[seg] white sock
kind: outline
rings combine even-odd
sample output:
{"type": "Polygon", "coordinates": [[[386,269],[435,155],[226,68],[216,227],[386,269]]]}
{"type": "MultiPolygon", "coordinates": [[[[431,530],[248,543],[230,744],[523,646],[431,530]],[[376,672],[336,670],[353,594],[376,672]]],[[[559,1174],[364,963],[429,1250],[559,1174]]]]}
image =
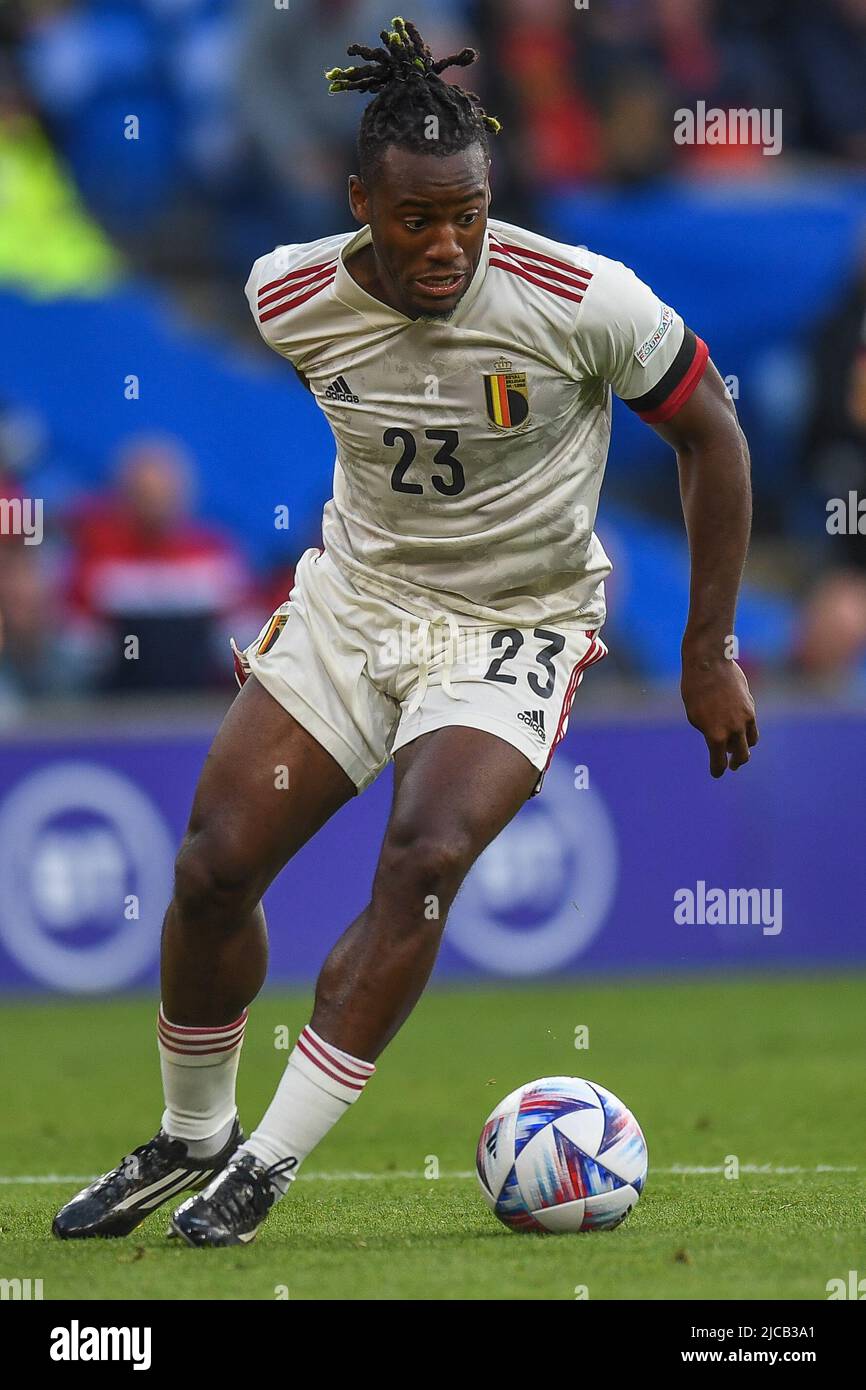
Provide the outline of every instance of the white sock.
{"type": "Polygon", "coordinates": [[[377,1068],[371,1063],[362,1061],[324,1041],[307,1025],[290,1056],[274,1097],[261,1122],[238,1153],[249,1152],[269,1165],[294,1157],[297,1161],[291,1172],[274,1176],[273,1183],[283,1194],[294,1177],[301,1163],[361,1094],[367,1081],[377,1068]]]}
{"type": "Polygon", "coordinates": [[[191,1158],[204,1158],[219,1152],[228,1139],[236,1114],[235,1085],[247,1015],[247,1009],[233,1023],[211,1027],[189,1027],[172,1024],[165,1018],[161,1005],[158,1016],[158,1044],[166,1108],[162,1120],[162,1129],[171,1136],[184,1139],[191,1158]]]}

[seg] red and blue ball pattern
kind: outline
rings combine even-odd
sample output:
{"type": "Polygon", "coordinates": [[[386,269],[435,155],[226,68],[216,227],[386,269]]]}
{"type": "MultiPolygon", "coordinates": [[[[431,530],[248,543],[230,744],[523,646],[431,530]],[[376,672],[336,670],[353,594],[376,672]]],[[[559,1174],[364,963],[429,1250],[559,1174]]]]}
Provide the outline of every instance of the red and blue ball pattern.
{"type": "Polygon", "coordinates": [[[497,1217],[512,1229],[522,1231],[582,1231],[610,1229],[623,1221],[638,1199],[646,1179],[648,1151],[639,1125],[627,1107],[605,1087],[579,1078],[557,1077],[534,1081],[507,1096],[486,1121],[479,1140],[476,1167],[483,1194],[497,1217]]]}

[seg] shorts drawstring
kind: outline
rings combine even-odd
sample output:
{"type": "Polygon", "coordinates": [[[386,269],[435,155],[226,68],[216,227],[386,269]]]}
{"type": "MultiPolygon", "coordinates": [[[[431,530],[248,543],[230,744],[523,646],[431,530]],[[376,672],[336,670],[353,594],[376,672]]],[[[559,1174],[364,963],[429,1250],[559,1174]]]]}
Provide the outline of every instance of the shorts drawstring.
{"type": "Polygon", "coordinates": [[[428,651],[428,641],[432,626],[444,622],[448,624],[449,636],[444,655],[441,684],[445,693],[453,699],[460,700],[464,699],[452,686],[450,675],[455,663],[456,655],[456,646],[459,641],[459,627],[453,615],[448,613],[440,613],[432,619],[424,619],[419,622],[418,637],[420,651],[418,661],[418,680],[415,692],[405,711],[407,716],[412,714],[421,706],[428,687],[430,653],[428,651]]]}

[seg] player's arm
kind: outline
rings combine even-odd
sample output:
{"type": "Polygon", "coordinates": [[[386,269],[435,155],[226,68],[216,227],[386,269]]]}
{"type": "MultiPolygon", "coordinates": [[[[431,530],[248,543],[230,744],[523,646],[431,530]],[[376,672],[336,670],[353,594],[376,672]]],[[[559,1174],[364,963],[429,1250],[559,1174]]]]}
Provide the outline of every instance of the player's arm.
{"type": "Polygon", "coordinates": [[[745,677],[732,658],[735,606],[749,537],[751,512],[748,451],[731,400],[710,360],[706,344],[628,268],[601,256],[587,265],[592,274],[577,317],[574,350],[577,371],[603,379],[640,418],[655,428],[677,453],[692,567],[689,617],[683,641],[682,693],[688,720],[703,733],[709,747],[711,772],[716,778],[748,761],[750,747],[757,741],[753,704],[745,677]]]}
{"type": "Polygon", "coordinates": [[[749,451],[731,399],[711,361],[683,407],[664,422],[653,426],[677,453],[683,511],[689,540],[691,571],[689,612],[682,645],[682,697],[689,722],[704,735],[709,749],[711,775],[717,777],[744,764],[758,738],[754,706],[745,676],[733,659],[732,642],[736,603],[752,524],[749,451]]]}

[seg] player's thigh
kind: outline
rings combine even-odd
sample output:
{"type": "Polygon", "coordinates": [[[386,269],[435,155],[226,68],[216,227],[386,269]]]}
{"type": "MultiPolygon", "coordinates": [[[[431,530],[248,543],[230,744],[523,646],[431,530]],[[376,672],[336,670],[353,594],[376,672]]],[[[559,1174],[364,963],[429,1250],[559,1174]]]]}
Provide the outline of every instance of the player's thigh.
{"type": "Polygon", "coordinates": [[[355,793],[355,786],[330,754],[253,678],[248,679],[230,707],[207,756],[194,797],[185,846],[216,859],[228,877],[254,877],[263,889],[298,849],[355,793]]]}
{"type": "Polygon", "coordinates": [[[386,834],[386,849],[393,851],[423,844],[450,855],[458,872],[467,870],[475,859],[510,821],[532,793],[539,771],[521,751],[494,733],[458,725],[440,728],[419,737],[396,752],[393,804],[386,834]]]}

